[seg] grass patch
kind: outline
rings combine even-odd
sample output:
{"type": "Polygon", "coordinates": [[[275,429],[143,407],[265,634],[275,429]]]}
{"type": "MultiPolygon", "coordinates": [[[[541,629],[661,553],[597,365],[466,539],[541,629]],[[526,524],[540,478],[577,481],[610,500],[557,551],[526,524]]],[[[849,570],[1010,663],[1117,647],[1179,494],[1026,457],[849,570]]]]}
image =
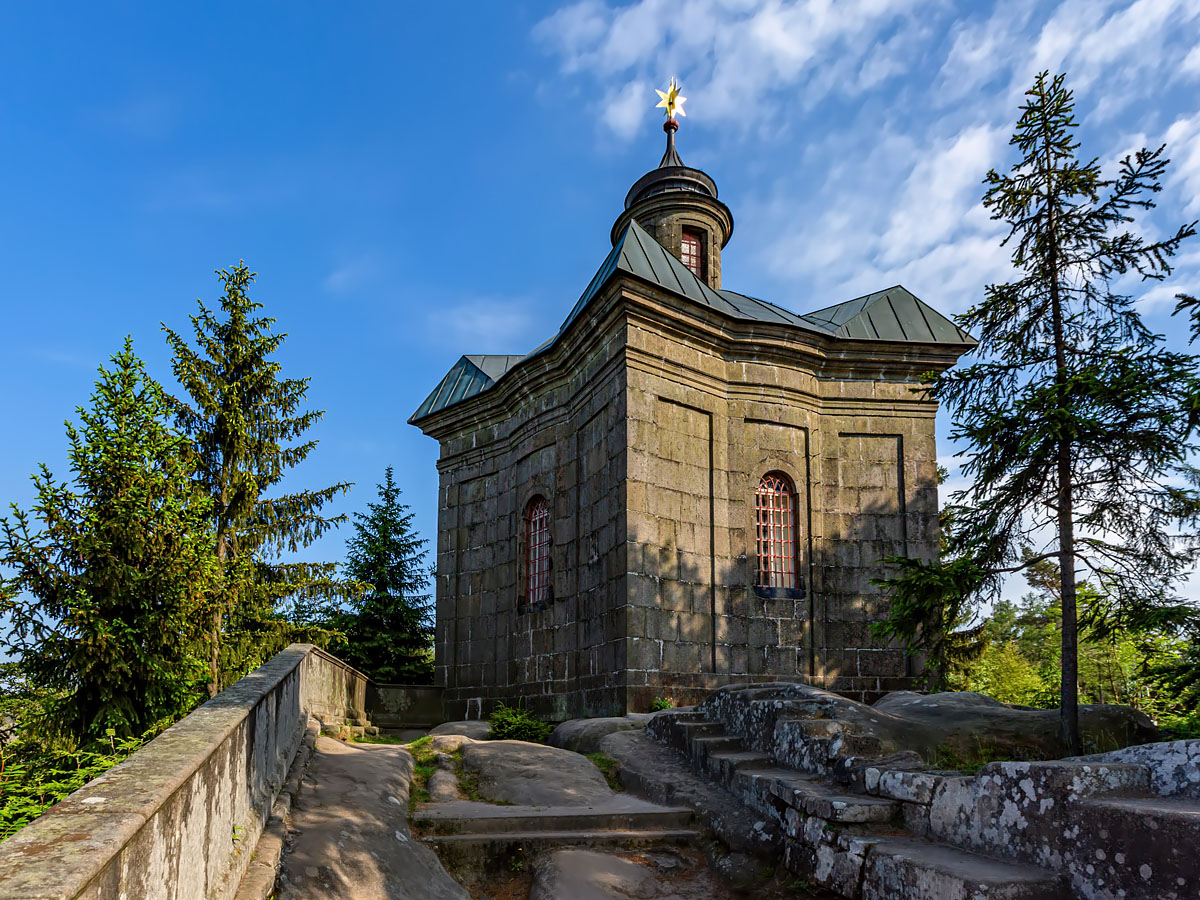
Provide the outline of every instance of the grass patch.
{"type": "Polygon", "coordinates": [[[619,765],[615,759],[602,752],[592,752],[584,755],[598,768],[612,790],[620,792],[625,790],[618,779],[619,765]]]}
{"type": "Polygon", "coordinates": [[[351,741],[355,743],[378,744],[388,744],[395,745],[408,743],[401,738],[383,735],[363,735],[354,736],[351,741]]]}
{"type": "Polygon", "coordinates": [[[410,786],[409,803],[409,811],[410,815],[414,812],[418,803],[428,802],[429,798],[427,785],[429,777],[437,770],[436,759],[436,753],[431,747],[433,738],[428,735],[404,745],[414,760],[414,769],[412,782],[410,786]]]}

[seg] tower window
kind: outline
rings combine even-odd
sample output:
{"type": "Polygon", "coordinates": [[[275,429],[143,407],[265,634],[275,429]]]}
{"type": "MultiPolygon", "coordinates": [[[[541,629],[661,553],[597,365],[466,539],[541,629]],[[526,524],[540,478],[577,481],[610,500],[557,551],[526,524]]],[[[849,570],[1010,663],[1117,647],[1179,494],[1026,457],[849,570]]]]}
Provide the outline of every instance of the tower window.
{"type": "Polygon", "coordinates": [[[795,516],[796,510],[795,495],[791,482],[782,473],[769,473],[762,478],[755,494],[757,562],[757,586],[773,588],[797,588],[796,563],[795,516]]]}
{"type": "Polygon", "coordinates": [[[547,501],[541,497],[535,497],[528,506],[525,517],[526,533],[526,555],[525,602],[528,607],[536,609],[545,604],[549,598],[550,576],[550,515],[547,501]]]}
{"type": "Polygon", "coordinates": [[[702,235],[697,231],[685,228],[682,232],[681,252],[680,256],[681,260],[697,277],[705,278],[704,259],[702,235]]]}

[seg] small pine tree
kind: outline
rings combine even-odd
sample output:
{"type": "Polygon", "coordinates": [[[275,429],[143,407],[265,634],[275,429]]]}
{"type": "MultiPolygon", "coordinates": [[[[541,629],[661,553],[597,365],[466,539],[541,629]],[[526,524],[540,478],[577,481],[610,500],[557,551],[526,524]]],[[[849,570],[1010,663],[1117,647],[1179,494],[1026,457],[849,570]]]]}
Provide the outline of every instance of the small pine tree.
{"type": "Polygon", "coordinates": [[[169,408],[163,389],[148,376],[128,337],[109,368],[101,368],[89,411],[79,407],[80,427],[66,423],[73,483],[56,483],[45,464],[33,478],[37,494],[31,515],[13,505],[13,519],[0,519],[0,562],[16,572],[0,589],[11,629],[3,645],[19,659],[21,671],[44,698],[44,724],[52,735],[71,742],[87,741],[111,729],[119,736],[139,736],[161,720],[185,714],[201,697],[205,667],[195,648],[217,576],[209,527],[211,502],[195,488],[185,440],[168,427],[169,408]],[[41,530],[33,531],[33,518],[40,520],[41,530]]]}
{"type": "Polygon", "coordinates": [[[174,357],[173,370],[188,399],[171,398],[177,425],[191,439],[199,484],[211,499],[215,551],[224,581],[208,623],[209,691],[212,695],[266,659],[297,633],[276,611],[285,599],[336,594],[341,588],[334,579],[335,563],[280,562],[282,552],[295,553],[347,518],[321,515],[321,508],[351,487],[344,481],[325,488],[269,496],[290,470],[305,460],[317,445],[303,435],[324,413],[319,410],[302,411],[310,380],[281,377],[281,364],[273,358],[287,335],[272,333],[274,319],[255,315],[262,306],[247,294],[256,276],[243,264],[216,272],[224,288],[218,312],[198,300],[199,312],[191,318],[197,349],[169,327],[162,325],[174,357]]]}
{"type": "MultiPolygon", "coordinates": [[[[1197,470],[1190,464],[1200,396],[1196,357],[1168,351],[1142,321],[1131,297],[1115,291],[1116,282],[1127,273],[1154,280],[1168,276],[1177,247],[1196,232],[1193,222],[1163,241],[1148,242],[1125,229],[1134,209],[1150,209],[1167,164],[1162,147],[1124,157],[1114,178],[1105,179],[1096,160],[1079,160],[1073,99],[1062,78],[1038,75],[1011,139],[1022,155],[1009,174],[988,173],[984,206],[1008,226],[1018,280],[987,287],[985,299],[958,318],[961,326],[979,336],[978,362],[932,379],[932,395],[949,408],[957,437],[971,445],[962,471],[973,483],[957,497],[956,525],[946,558],[976,567],[978,578],[967,589],[997,590],[1001,576],[1055,558],[1061,573],[1061,709],[1063,738],[1069,751],[1079,753],[1077,591],[1089,574],[1102,584],[1106,599],[1117,608],[1155,609],[1159,619],[1192,615],[1173,595],[1172,584],[1195,560],[1196,539],[1180,537],[1181,526],[1194,525],[1200,512],[1197,470]],[[1021,558],[1024,546],[1039,542],[1037,553],[1021,558]]],[[[894,596],[925,590],[920,582],[943,579],[945,562],[911,566],[890,584],[894,596]]]]}
{"type": "Polygon", "coordinates": [[[426,541],[417,537],[412,526],[413,513],[400,500],[401,491],[395,483],[392,466],[385,470],[385,481],[378,486],[379,503],[369,503],[367,514],[355,513],[355,534],[347,543],[346,575],[365,586],[363,591],[349,601],[349,608],[338,613],[330,624],[345,634],[346,645],[338,651],[340,656],[380,682],[428,683],[433,676],[431,602],[426,590],[428,575],[426,541]]]}

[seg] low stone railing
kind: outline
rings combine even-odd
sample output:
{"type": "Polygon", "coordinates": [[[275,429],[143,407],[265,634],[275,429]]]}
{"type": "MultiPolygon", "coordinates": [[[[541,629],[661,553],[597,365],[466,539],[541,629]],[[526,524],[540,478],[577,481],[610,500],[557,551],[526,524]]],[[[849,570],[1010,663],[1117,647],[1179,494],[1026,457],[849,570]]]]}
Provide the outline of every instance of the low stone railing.
{"type": "Polygon", "coordinates": [[[327,723],[366,721],[367,676],[310,644],[293,644],[255,671],[192,712],[132,756],[62,801],[0,846],[0,900],[158,900],[227,900],[234,895],[312,715],[327,723]]]}

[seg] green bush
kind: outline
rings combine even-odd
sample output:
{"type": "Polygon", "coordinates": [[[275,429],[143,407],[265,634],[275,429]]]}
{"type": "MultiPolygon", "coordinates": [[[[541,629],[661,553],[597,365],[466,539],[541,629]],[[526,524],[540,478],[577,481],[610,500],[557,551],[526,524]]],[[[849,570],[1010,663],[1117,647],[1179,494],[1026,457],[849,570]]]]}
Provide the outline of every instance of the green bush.
{"type": "Polygon", "coordinates": [[[669,710],[674,708],[672,701],[668,698],[659,696],[653,701],[650,707],[650,711],[653,712],[669,710]]]}
{"type": "Polygon", "coordinates": [[[489,718],[490,730],[488,736],[488,740],[519,740],[543,744],[552,730],[551,724],[541,721],[523,708],[512,708],[501,702],[489,718]]]}

